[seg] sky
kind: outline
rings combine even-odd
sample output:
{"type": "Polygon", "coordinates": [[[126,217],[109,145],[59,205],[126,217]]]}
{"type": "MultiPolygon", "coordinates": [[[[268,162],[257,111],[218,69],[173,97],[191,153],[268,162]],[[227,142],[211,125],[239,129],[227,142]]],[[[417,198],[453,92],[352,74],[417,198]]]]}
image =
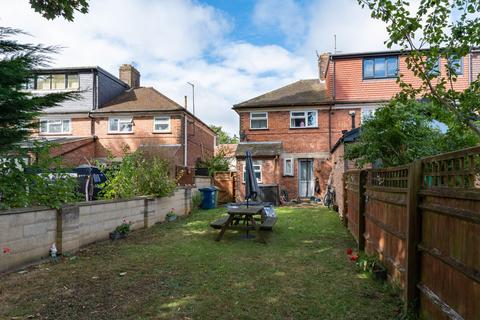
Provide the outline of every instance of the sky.
{"type": "Polygon", "coordinates": [[[353,52],[385,49],[384,42],[388,36],[382,23],[371,19],[367,9],[362,9],[355,0],[181,0],[90,0],[89,14],[76,13],[74,22],[65,21],[61,17],[49,22],[33,11],[26,0],[0,0],[0,26],[20,28],[30,34],[19,40],[35,43],[61,46],[62,50],[55,56],[52,66],[58,67],[98,65],[116,76],[121,63],[133,63],[141,73],[141,86],[152,86],[182,105],[187,94],[191,111],[192,89],[186,82],[195,83],[195,114],[208,124],[222,125],[230,134],[238,134],[238,115],[231,109],[233,105],[301,79],[318,78],[317,53],[334,52],[334,33],[337,39],[337,52],[353,52]]]}

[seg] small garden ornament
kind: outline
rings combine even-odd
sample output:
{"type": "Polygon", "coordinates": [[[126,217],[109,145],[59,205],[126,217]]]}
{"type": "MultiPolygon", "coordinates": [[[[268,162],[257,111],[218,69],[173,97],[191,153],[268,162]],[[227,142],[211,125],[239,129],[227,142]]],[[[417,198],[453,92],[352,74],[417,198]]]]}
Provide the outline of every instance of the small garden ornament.
{"type": "Polygon", "coordinates": [[[53,242],[52,247],[51,245],[49,252],[50,250],[50,256],[52,261],[56,263],[57,261],[58,263],[57,251],[58,253],[57,247],[56,249],[56,244],[54,243],[53,242]]]}

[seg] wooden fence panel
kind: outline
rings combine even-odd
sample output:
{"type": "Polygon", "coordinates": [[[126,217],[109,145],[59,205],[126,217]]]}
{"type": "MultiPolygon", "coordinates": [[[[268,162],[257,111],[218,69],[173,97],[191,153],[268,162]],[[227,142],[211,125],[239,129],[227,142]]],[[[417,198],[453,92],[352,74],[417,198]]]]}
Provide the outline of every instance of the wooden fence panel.
{"type": "Polygon", "coordinates": [[[190,167],[186,167],[180,166],[176,165],[178,166],[175,166],[175,177],[178,179],[177,184],[180,186],[190,186],[194,184],[195,169],[190,167]]]}
{"type": "Polygon", "coordinates": [[[387,268],[391,277],[404,288],[405,282],[406,260],[407,205],[408,167],[403,166],[394,168],[368,170],[366,190],[365,222],[366,226],[364,235],[366,242],[365,250],[367,254],[377,255],[387,268]]]}
{"type": "Polygon", "coordinates": [[[459,151],[422,160],[423,171],[418,214],[422,216],[421,242],[418,247],[421,255],[421,269],[418,287],[420,291],[420,312],[423,317],[428,318],[480,319],[480,160],[480,147],[459,151]]]}
{"type": "Polygon", "coordinates": [[[346,215],[348,228],[351,233],[354,237],[358,244],[359,240],[359,190],[360,170],[354,170],[346,172],[344,180],[345,180],[345,188],[347,201],[347,206],[346,215]]]}
{"type": "Polygon", "coordinates": [[[214,185],[219,189],[218,196],[218,203],[221,204],[232,202],[235,202],[235,185],[236,181],[235,177],[236,177],[235,173],[231,172],[216,172],[214,176],[214,185]]]}

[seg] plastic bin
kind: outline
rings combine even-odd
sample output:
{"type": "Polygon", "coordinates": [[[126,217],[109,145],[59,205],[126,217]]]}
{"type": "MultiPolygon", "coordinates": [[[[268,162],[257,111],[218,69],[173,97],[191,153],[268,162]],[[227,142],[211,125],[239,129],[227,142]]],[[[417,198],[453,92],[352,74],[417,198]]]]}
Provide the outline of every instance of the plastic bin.
{"type": "Polygon", "coordinates": [[[207,188],[202,188],[198,190],[202,193],[202,199],[201,208],[204,209],[212,209],[216,207],[216,195],[217,191],[215,188],[211,187],[205,187],[207,188]]]}

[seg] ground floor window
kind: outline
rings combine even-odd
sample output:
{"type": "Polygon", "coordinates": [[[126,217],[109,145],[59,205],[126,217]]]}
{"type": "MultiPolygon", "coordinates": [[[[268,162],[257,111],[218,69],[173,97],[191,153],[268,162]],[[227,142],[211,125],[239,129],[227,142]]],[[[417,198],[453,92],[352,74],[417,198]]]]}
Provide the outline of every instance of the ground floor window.
{"type": "Polygon", "coordinates": [[[291,158],[285,158],[284,161],[284,176],[292,176],[294,175],[293,166],[293,159],[291,158]]]}
{"type": "MultiPolygon", "coordinates": [[[[260,160],[257,160],[253,161],[253,167],[255,178],[256,176],[257,183],[261,183],[262,181],[262,163],[260,160]]],[[[245,168],[246,170],[246,166],[244,163],[243,170],[243,180],[244,184],[246,180],[246,173],[245,168]]]]}

